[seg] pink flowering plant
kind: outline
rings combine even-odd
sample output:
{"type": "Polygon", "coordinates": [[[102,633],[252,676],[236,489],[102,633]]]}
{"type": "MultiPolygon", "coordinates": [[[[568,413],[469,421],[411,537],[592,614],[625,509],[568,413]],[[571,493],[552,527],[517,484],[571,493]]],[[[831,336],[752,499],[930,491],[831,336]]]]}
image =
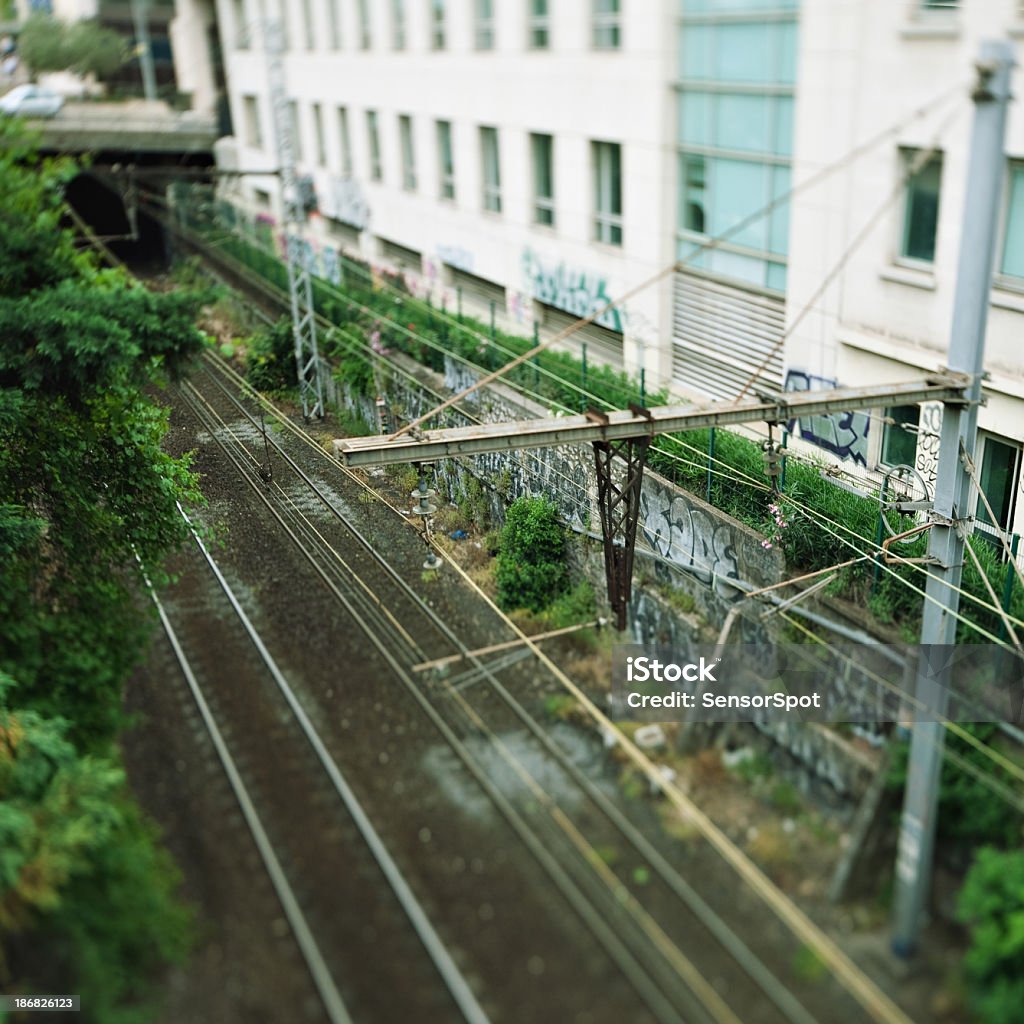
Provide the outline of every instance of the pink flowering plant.
{"type": "Polygon", "coordinates": [[[786,512],[781,503],[769,503],[767,507],[769,513],[772,518],[768,528],[768,535],[761,542],[761,547],[769,551],[783,540],[784,532],[790,527],[790,520],[786,518],[786,512]]]}

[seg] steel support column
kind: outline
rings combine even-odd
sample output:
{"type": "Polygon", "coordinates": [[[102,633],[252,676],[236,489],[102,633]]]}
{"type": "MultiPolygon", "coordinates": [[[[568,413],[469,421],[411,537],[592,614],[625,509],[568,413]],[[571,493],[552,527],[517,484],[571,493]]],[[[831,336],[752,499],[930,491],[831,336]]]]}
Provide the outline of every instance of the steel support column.
{"type": "Polygon", "coordinates": [[[625,629],[631,590],[636,530],[638,521],[642,478],[650,437],[642,436],[610,441],[593,442],[598,488],[598,501],[602,528],[608,597],[619,631],[625,629]]]}

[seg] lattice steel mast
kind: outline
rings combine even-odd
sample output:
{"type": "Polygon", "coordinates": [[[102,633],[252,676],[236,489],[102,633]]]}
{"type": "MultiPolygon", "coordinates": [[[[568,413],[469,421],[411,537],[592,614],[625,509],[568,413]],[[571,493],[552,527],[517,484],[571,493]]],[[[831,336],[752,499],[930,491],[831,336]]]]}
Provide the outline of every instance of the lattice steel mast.
{"type": "Polygon", "coordinates": [[[305,418],[324,416],[324,408],[311,275],[300,240],[300,230],[307,220],[299,189],[284,67],[284,37],[281,21],[273,17],[263,20],[264,44],[267,60],[269,91],[284,217],[285,246],[296,361],[301,403],[305,418]]]}

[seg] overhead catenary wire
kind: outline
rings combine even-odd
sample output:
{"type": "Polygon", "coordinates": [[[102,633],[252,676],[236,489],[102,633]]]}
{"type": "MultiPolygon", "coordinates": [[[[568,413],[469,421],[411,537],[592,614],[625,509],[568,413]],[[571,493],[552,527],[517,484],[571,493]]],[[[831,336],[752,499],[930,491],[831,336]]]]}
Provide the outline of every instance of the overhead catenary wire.
{"type": "MultiPolygon", "coordinates": [[[[843,954],[825,942],[821,945],[830,964],[842,967],[847,978],[855,982],[859,996],[866,999],[874,1014],[883,1020],[905,1020],[904,1016],[880,993],[864,986],[852,966],[844,962],[843,954]]],[[[672,797],[674,803],[688,813],[695,816],[707,838],[715,836],[715,845],[722,849],[729,850],[728,841],[716,833],[713,826],[709,829],[709,822],[686,800],[677,788],[663,779],[659,779],[659,783],[672,797]]],[[[825,937],[815,934],[812,927],[810,932],[802,925],[798,910],[794,915],[795,908],[779,902],[774,896],[771,903],[778,908],[784,909],[787,922],[796,923],[800,934],[810,935],[811,942],[817,947],[816,941],[825,937]]],[[[631,746],[627,740],[625,748],[640,767],[646,770],[649,776],[653,778],[654,768],[642,753],[631,746]]],[[[761,876],[747,861],[743,871],[745,877],[756,883],[761,876]]],[[[727,859],[734,863],[743,864],[743,860],[737,859],[734,847],[727,859]]],[[[540,652],[543,662],[550,664],[549,659],[540,652]]],[[[581,692],[580,696],[586,701],[586,697],[581,692]]],[[[603,718],[598,711],[599,720],[603,718]]]]}
{"type": "MultiPolygon", "coordinates": [[[[942,723],[945,728],[975,748],[981,754],[1012,775],[1024,780],[1024,770],[961,727],[956,723],[946,720],[942,723]]],[[[285,426],[301,438],[324,458],[329,459],[327,454],[311,437],[285,417],[282,420],[280,412],[275,410],[275,413],[285,426]]],[[[211,361],[216,363],[223,371],[235,377],[239,381],[245,381],[238,374],[220,360],[211,355],[211,361]]],[[[350,470],[342,466],[341,468],[345,474],[358,481],[360,485],[374,493],[379,494],[350,470]]],[[[834,647],[815,634],[800,625],[808,635],[812,636],[815,642],[826,647],[834,647]]],[[[892,689],[893,684],[879,677],[875,681],[892,689]]],[[[517,627],[516,632],[525,638],[524,643],[529,639],[517,627]]],[[[993,789],[998,795],[1003,796],[1003,790],[993,789]]],[[[791,620],[791,616],[783,614],[784,619],[791,620]]]]}
{"type": "MultiPolygon", "coordinates": [[[[960,724],[944,716],[938,716],[937,720],[945,729],[973,747],[981,754],[1012,776],[1020,783],[1024,783],[1024,766],[1013,761],[969,732],[960,724]]],[[[887,680],[868,669],[861,669],[880,686],[900,695],[908,704],[930,713],[932,709],[913,695],[906,693],[887,680]]],[[[849,656],[812,631],[804,624],[782,612],[784,618],[794,627],[817,644],[829,649],[842,659],[849,660],[849,656]]]]}
{"type": "MultiPolygon", "coordinates": [[[[645,754],[627,737],[613,729],[607,718],[592,702],[513,621],[509,619],[446,552],[441,552],[452,567],[555,676],[603,731],[615,733],[616,741],[645,777],[667,797],[739,874],[756,894],[765,902],[796,935],[817,952],[848,990],[875,1020],[889,1024],[911,1024],[906,1015],[865,976],[827,936],[823,933],[783,894],[775,888],[761,872],[675,785],[664,778],[645,754]]],[[[357,474],[332,460],[310,435],[275,410],[281,422],[344,474],[375,495],[395,511],[400,512],[357,474]]]]}

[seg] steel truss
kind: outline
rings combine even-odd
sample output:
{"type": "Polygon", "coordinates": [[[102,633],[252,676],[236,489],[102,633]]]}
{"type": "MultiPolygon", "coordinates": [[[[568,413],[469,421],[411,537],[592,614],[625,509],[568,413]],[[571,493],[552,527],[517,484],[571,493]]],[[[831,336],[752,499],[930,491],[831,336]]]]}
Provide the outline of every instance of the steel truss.
{"type": "Polygon", "coordinates": [[[593,443],[598,487],[598,502],[602,529],[607,587],[609,602],[616,619],[616,628],[621,631],[626,628],[628,607],[630,602],[636,532],[639,516],[642,477],[651,436],[641,436],[612,441],[597,441],[593,443]]]}
{"type": "Polygon", "coordinates": [[[298,381],[304,418],[323,417],[324,410],[311,275],[301,241],[300,230],[306,219],[298,184],[283,58],[284,44],[282,24],[276,19],[265,19],[264,26],[269,86],[284,216],[285,246],[298,381]]]}

